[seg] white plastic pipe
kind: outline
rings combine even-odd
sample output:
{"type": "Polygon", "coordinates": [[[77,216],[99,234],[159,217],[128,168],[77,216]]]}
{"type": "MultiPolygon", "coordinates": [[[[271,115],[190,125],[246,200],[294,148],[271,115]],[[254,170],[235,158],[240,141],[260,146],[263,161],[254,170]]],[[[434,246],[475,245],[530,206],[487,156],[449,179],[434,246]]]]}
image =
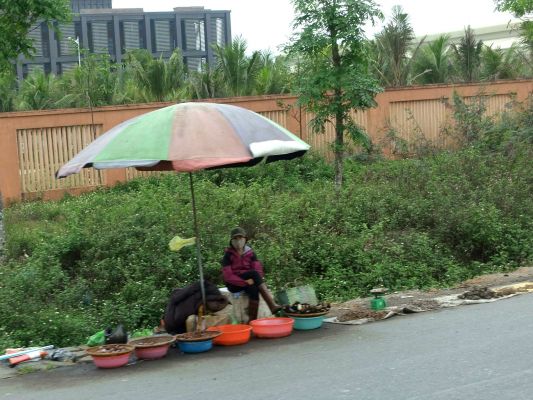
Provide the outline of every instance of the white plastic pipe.
{"type": "Polygon", "coordinates": [[[40,351],[52,349],[54,348],[54,345],[50,345],[38,348],[34,348],[10,354],[8,354],[0,356],[0,361],[11,358],[17,356],[26,354],[32,352],[36,351],[40,351]]]}

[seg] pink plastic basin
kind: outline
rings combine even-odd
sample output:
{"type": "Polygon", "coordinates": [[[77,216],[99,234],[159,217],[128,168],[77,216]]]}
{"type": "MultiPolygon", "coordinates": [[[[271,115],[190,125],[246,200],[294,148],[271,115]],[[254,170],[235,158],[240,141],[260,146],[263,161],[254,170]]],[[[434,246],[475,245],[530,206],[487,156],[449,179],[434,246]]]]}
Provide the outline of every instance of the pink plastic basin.
{"type": "Polygon", "coordinates": [[[133,346],[125,344],[110,344],[87,348],[86,353],[91,355],[95,365],[100,368],[116,368],[127,364],[129,360],[130,354],[135,350],[133,346]]]}
{"type": "Polygon", "coordinates": [[[100,368],[115,368],[123,366],[127,364],[129,360],[130,353],[123,354],[114,356],[92,356],[93,361],[96,366],[100,368]]]}
{"type": "Polygon", "coordinates": [[[234,325],[224,325],[211,327],[207,329],[208,331],[213,330],[222,332],[222,334],[214,339],[214,344],[227,346],[238,345],[246,343],[250,340],[252,328],[251,326],[242,324],[236,324],[234,325]]]}
{"type": "Polygon", "coordinates": [[[162,358],[167,354],[170,344],[164,344],[164,345],[142,348],[135,348],[135,354],[138,359],[152,360],[162,358]]]}
{"type": "Polygon", "coordinates": [[[293,328],[294,320],[290,318],[264,318],[251,321],[250,324],[252,327],[254,335],[261,338],[276,338],[288,336],[292,333],[293,328]]]}
{"type": "Polygon", "coordinates": [[[138,359],[153,360],[158,359],[164,357],[167,353],[170,346],[176,340],[175,336],[167,335],[159,335],[155,336],[150,336],[142,337],[130,340],[129,344],[135,347],[135,354],[138,359]]]}

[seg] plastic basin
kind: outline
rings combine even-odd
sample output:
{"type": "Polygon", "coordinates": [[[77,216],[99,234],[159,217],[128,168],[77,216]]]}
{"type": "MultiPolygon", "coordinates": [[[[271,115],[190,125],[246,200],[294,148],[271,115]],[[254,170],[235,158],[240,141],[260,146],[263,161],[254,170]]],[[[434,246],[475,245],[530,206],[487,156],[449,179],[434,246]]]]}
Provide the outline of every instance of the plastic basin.
{"type": "Polygon", "coordinates": [[[178,341],[178,346],[181,351],[185,353],[198,353],[205,352],[209,350],[213,347],[213,339],[208,339],[210,340],[189,342],[185,341],[178,341]]]}
{"type": "Polygon", "coordinates": [[[294,329],[299,330],[310,330],[319,328],[323,325],[324,316],[318,316],[316,317],[291,317],[294,321],[294,329]]]}
{"type": "Polygon", "coordinates": [[[125,365],[129,362],[130,353],[125,354],[112,356],[103,357],[97,356],[92,356],[93,361],[95,365],[99,368],[117,368],[125,365]]]}
{"type": "Polygon", "coordinates": [[[227,324],[229,325],[214,326],[207,329],[209,331],[220,331],[223,333],[219,336],[213,339],[214,345],[220,345],[227,346],[238,345],[246,343],[250,340],[251,335],[252,327],[248,325],[240,324],[231,325],[227,324]]]}
{"type": "Polygon", "coordinates": [[[135,348],[135,354],[138,359],[152,360],[162,358],[167,354],[170,344],[161,345],[152,347],[142,348],[135,348]]]}
{"type": "Polygon", "coordinates": [[[129,342],[130,345],[135,346],[135,354],[138,359],[152,360],[162,358],[166,355],[171,344],[175,341],[175,337],[168,335],[163,335],[157,336],[146,337],[134,339],[129,342]]]}
{"type": "Polygon", "coordinates": [[[260,338],[276,338],[288,336],[292,333],[294,323],[294,319],[283,317],[281,318],[265,318],[254,320],[250,322],[254,335],[260,338]]]}
{"type": "Polygon", "coordinates": [[[99,368],[117,368],[123,366],[127,364],[130,356],[134,349],[134,347],[129,345],[104,345],[87,349],[86,352],[91,355],[93,361],[95,365],[99,368]],[[107,354],[102,351],[111,346],[115,346],[113,351],[111,351],[107,354]]]}

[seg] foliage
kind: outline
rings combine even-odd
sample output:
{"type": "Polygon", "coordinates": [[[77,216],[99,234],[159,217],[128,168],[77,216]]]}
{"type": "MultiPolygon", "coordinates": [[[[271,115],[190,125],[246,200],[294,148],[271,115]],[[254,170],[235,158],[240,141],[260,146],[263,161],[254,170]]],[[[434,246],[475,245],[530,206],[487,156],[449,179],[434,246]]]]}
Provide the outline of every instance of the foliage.
{"type": "Polygon", "coordinates": [[[374,40],[375,54],[374,68],[378,75],[382,84],[387,87],[398,87],[411,85],[413,81],[427,72],[427,70],[423,70],[416,76],[413,75],[413,61],[416,60],[420,48],[424,41],[424,37],[414,47],[415,33],[409,21],[408,13],[407,15],[400,6],[393,6],[392,20],[387,23],[381,32],[376,35],[374,40]]]}
{"type": "Polygon", "coordinates": [[[251,94],[256,77],[261,67],[260,62],[261,57],[260,52],[254,51],[251,56],[246,56],[247,45],[246,40],[241,37],[233,38],[232,43],[224,47],[216,45],[215,50],[217,61],[216,67],[224,78],[225,88],[227,96],[242,96],[251,94]]]}
{"type": "Polygon", "coordinates": [[[16,78],[14,72],[7,70],[9,71],[0,72],[0,112],[6,112],[13,111],[15,107],[15,96],[17,87],[16,86],[16,78]]]}
{"type": "Polygon", "coordinates": [[[474,31],[468,26],[465,30],[465,35],[460,40],[459,44],[452,44],[452,48],[455,56],[455,65],[460,79],[465,82],[472,82],[478,79],[479,73],[479,68],[481,60],[481,53],[483,46],[483,42],[476,39],[474,31]]]}
{"type": "Polygon", "coordinates": [[[288,62],[286,56],[274,56],[269,52],[261,52],[261,67],[257,73],[254,93],[258,95],[276,94],[280,94],[288,92],[290,81],[290,74],[288,62]]]}
{"type": "Polygon", "coordinates": [[[137,87],[142,97],[142,102],[159,101],[174,101],[182,98],[185,76],[185,70],[181,51],[177,48],[173,53],[167,62],[161,57],[155,60],[148,51],[144,50],[130,54],[128,60],[127,64],[132,73],[131,79],[137,83],[137,87]]]}
{"type": "MultiPolygon", "coordinates": [[[[364,163],[346,160],[346,185],[337,198],[328,187],[334,174],[332,167],[316,156],[246,168],[222,169],[195,174],[203,259],[207,274],[221,286],[219,262],[231,228],[241,225],[250,233],[251,243],[265,266],[268,283],[275,289],[306,283],[312,284],[323,300],[339,300],[368,295],[368,290],[381,283],[393,290],[446,286],[482,273],[508,270],[533,260],[533,201],[530,169],[533,141],[533,102],[523,105],[518,113],[508,113],[486,125],[480,120],[481,110],[455,101],[455,132],[469,138],[458,152],[443,152],[424,158],[364,163]]],[[[55,202],[24,202],[5,209],[6,261],[0,268],[0,347],[54,344],[60,346],[83,343],[89,335],[121,321],[129,331],[157,326],[172,288],[184,286],[198,279],[194,248],[185,248],[176,254],[166,248],[172,236],[193,237],[187,175],[163,174],[55,202]]]]}
{"type": "Polygon", "coordinates": [[[293,0],[295,11],[294,27],[296,32],[288,49],[290,54],[299,60],[299,73],[296,79],[294,90],[299,95],[299,102],[315,115],[312,122],[314,132],[324,132],[326,122],[335,125],[335,142],[333,146],[335,157],[335,187],[338,192],[342,186],[343,174],[343,163],[346,133],[353,138],[360,139],[365,138],[363,131],[350,116],[350,110],[360,110],[375,106],[374,97],[381,89],[369,69],[368,47],[364,36],[363,27],[367,21],[372,21],[382,15],[372,0],[357,1],[353,0],[293,0]]]}
{"type": "Polygon", "coordinates": [[[68,21],[70,17],[70,9],[68,0],[0,0],[0,66],[4,67],[9,64],[9,60],[14,59],[21,53],[30,58],[33,49],[33,42],[28,35],[31,29],[35,27],[37,23],[43,23],[48,24],[52,29],[52,22],[57,21],[61,22],[68,21]]]}
{"type": "Polygon", "coordinates": [[[492,47],[484,46],[481,55],[481,65],[480,78],[483,80],[514,79],[525,76],[527,75],[522,60],[523,55],[519,46],[515,44],[508,49],[504,50],[499,48],[493,49],[492,47]]]}
{"type": "Polygon", "coordinates": [[[495,0],[498,11],[507,11],[513,13],[514,15],[522,20],[520,27],[521,34],[523,39],[523,42],[529,50],[530,54],[530,62],[533,61],[533,19],[532,21],[533,13],[533,0],[495,0]]]}
{"type": "Polygon", "coordinates": [[[440,35],[435,41],[423,45],[420,49],[417,56],[414,56],[414,62],[413,69],[416,76],[416,82],[424,84],[445,83],[449,81],[453,69],[452,60],[450,56],[450,52],[449,37],[446,35],[440,35]]]}
{"type": "Polygon", "coordinates": [[[18,100],[17,108],[21,110],[37,110],[55,108],[61,107],[63,104],[64,93],[59,87],[57,79],[51,75],[47,75],[42,71],[36,70],[25,79],[22,83],[17,100],[18,100]]]}

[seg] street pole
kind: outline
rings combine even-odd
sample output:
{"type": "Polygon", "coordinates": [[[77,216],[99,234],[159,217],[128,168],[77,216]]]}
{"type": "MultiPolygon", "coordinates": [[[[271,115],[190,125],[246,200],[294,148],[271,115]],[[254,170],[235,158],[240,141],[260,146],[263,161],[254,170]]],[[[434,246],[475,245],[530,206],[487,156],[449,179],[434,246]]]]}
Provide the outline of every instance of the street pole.
{"type": "Polygon", "coordinates": [[[81,69],[81,60],[80,43],[78,35],[75,40],[71,37],[66,38],[76,44],[77,50],[78,60],[78,64],[81,69]]]}
{"type": "Polygon", "coordinates": [[[79,37],[76,37],[76,38],[75,42],[77,46],[78,62],[80,69],[81,67],[81,59],[80,48],[80,44],[79,37]]]}

